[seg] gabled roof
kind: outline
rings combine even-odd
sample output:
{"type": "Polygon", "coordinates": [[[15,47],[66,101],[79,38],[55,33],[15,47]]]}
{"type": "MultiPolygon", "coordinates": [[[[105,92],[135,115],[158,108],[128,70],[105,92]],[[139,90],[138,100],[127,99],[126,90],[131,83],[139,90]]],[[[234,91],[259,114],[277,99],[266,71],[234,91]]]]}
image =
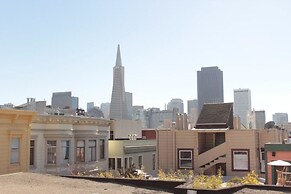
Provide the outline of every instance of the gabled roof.
{"type": "Polygon", "coordinates": [[[233,103],[215,103],[211,104],[204,104],[199,116],[198,120],[197,120],[195,128],[200,129],[205,129],[222,128],[226,128],[233,129],[233,103]]]}

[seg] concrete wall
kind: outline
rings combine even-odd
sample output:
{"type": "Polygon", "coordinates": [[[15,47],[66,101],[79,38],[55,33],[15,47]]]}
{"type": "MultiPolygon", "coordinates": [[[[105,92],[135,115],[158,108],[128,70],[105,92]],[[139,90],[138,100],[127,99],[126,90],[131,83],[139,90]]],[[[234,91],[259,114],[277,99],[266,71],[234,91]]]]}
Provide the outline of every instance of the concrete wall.
{"type": "Polygon", "coordinates": [[[111,131],[115,132],[114,133],[114,139],[127,139],[130,137],[127,135],[132,134],[136,134],[137,136],[135,137],[140,138],[142,138],[141,125],[141,121],[139,120],[134,120],[136,121],[130,120],[121,120],[115,119],[117,120],[114,120],[111,126],[111,131]]]}

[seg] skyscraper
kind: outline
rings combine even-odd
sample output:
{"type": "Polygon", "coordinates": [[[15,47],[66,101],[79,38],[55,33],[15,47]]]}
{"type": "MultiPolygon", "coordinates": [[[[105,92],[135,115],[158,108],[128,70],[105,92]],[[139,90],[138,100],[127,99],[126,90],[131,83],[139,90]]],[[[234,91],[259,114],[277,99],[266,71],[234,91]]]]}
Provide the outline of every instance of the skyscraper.
{"type": "Polygon", "coordinates": [[[288,122],[288,113],[276,113],[271,116],[273,116],[273,120],[275,123],[275,124],[279,126],[283,124],[287,124],[288,122]]]}
{"type": "Polygon", "coordinates": [[[256,123],[256,128],[259,129],[264,129],[265,123],[266,123],[265,110],[260,110],[262,111],[255,111],[256,123]]]}
{"type": "Polygon", "coordinates": [[[124,79],[124,68],[122,65],[120,50],[120,46],[118,44],[117,52],[116,63],[113,69],[113,84],[111,100],[110,113],[110,118],[115,119],[128,119],[128,113],[127,109],[125,92],[124,79]]]}
{"type": "Polygon", "coordinates": [[[167,105],[167,110],[173,111],[174,108],[177,108],[178,109],[178,113],[183,114],[184,112],[184,107],[183,100],[178,98],[174,98],[176,99],[172,99],[167,105]]]}
{"type": "Polygon", "coordinates": [[[204,103],[223,103],[224,101],[223,88],[223,72],[219,68],[215,66],[216,67],[203,67],[202,66],[201,71],[197,71],[197,90],[198,96],[199,112],[200,112],[202,108],[204,103]]]}
{"type": "Polygon", "coordinates": [[[52,96],[52,106],[53,108],[68,109],[74,109],[78,108],[78,97],[76,97],[72,96],[72,92],[54,92],[52,96]]]}
{"type": "Polygon", "coordinates": [[[250,115],[252,107],[251,106],[251,91],[248,89],[235,89],[234,92],[234,115],[239,116],[242,124],[247,128],[249,128],[248,121],[248,116],[250,115]]]}
{"type": "Polygon", "coordinates": [[[189,121],[191,125],[191,127],[192,129],[195,125],[199,115],[198,104],[198,100],[196,99],[192,100],[188,100],[187,103],[188,113],[189,121]]]}

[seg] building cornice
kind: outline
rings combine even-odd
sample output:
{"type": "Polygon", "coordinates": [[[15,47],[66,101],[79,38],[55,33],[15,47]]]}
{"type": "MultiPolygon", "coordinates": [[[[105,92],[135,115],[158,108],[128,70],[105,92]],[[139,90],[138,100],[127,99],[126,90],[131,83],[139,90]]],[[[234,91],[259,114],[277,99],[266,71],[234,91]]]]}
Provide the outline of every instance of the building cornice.
{"type": "Polygon", "coordinates": [[[73,116],[54,115],[37,115],[32,121],[32,123],[43,124],[66,124],[81,125],[85,125],[102,126],[107,127],[111,125],[112,121],[110,120],[89,117],[73,116]]]}

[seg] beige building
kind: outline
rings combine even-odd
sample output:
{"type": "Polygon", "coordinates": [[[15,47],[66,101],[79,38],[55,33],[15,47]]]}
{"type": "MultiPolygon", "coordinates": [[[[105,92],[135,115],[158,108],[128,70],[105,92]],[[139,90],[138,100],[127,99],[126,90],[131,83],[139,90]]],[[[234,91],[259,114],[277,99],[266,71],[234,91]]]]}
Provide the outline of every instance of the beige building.
{"type": "Polygon", "coordinates": [[[28,111],[22,111],[9,109],[0,109],[0,169],[0,174],[19,172],[25,172],[29,171],[29,145],[30,135],[29,137],[30,132],[31,122],[36,113],[28,111]]]}
{"type": "Polygon", "coordinates": [[[162,130],[157,130],[157,147],[158,169],[171,170],[186,169],[193,170],[197,173],[215,174],[220,167],[224,171],[224,175],[231,176],[241,176],[246,174],[253,170],[258,173],[264,173],[265,163],[263,155],[264,151],[264,144],[268,142],[278,142],[280,139],[280,130],[276,129],[260,129],[255,130],[243,129],[236,129],[232,126],[237,126],[237,120],[233,121],[232,103],[216,104],[204,106],[201,112],[196,125],[196,129],[188,130],[176,130],[172,129],[162,130]]]}
{"type": "Polygon", "coordinates": [[[143,167],[145,172],[149,174],[156,174],[157,171],[156,166],[156,141],[155,139],[153,140],[110,140],[109,143],[109,169],[118,170],[122,170],[127,169],[132,165],[139,169],[143,167]]]}
{"type": "Polygon", "coordinates": [[[156,139],[144,140],[142,138],[141,120],[121,120],[117,119],[112,121],[111,129],[110,133],[109,150],[109,169],[118,170],[124,170],[128,168],[133,164],[136,168],[140,168],[143,166],[144,170],[149,174],[156,175],[156,139]]]}
{"type": "Polygon", "coordinates": [[[39,115],[33,120],[31,129],[30,152],[30,167],[31,171],[36,172],[47,173],[66,174],[77,168],[88,170],[97,168],[104,170],[108,170],[108,140],[111,121],[109,120],[94,118],[75,116],[43,115],[39,115]]]}

